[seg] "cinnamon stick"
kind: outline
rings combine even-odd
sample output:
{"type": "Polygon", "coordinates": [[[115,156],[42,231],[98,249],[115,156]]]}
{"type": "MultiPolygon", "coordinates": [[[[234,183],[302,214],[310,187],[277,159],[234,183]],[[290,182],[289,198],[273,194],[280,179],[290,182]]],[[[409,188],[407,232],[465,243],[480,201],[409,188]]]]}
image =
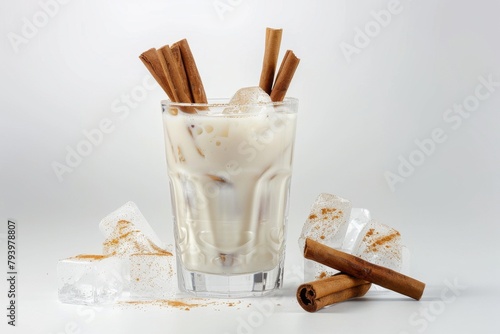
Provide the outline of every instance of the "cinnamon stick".
{"type": "Polygon", "coordinates": [[[175,86],[172,80],[172,78],[169,71],[167,62],[161,51],[160,49],[156,50],[159,59],[163,69],[163,71],[167,81],[167,86],[169,90],[167,93],[171,101],[175,102],[179,102],[178,96],[177,95],[175,91],[175,86]]]}
{"type": "Polygon", "coordinates": [[[339,274],[334,276],[303,284],[298,287],[296,295],[298,302],[303,309],[309,312],[314,312],[326,306],[353,298],[360,297],[366,294],[366,292],[371,288],[371,283],[345,274],[339,274]]]}
{"type": "Polygon", "coordinates": [[[421,298],[425,287],[424,283],[390,269],[373,264],[360,258],[334,249],[308,238],[307,237],[304,250],[304,257],[315,261],[357,278],[362,279],[418,300],[421,298]]]}
{"type": "Polygon", "coordinates": [[[282,36],[282,29],[278,29],[266,28],[266,36],[264,56],[262,69],[261,73],[259,86],[268,94],[270,95],[271,93],[273,83],[278,59],[280,47],[282,36]]]}
{"type": "Polygon", "coordinates": [[[193,102],[198,103],[207,103],[207,99],[205,93],[202,81],[195,62],[193,55],[191,51],[188,43],[186,39],[182,39],[173,45],[178,45],[182,57],[183,65],[184,65],[191,93],[193,98],[193,102]]]}
{"type": "Polygon", "coordinates": [[[176,61],[169,46],[167,45],[159,49],[159,51],[164,59],[165,65],[170,76],[174,90],[174,94],[175,94],[178,100],[174,102],[190,103],[193,102],[190,97],[190,93],[187,86],[183,84],[183,81],[176,61]]]}
{"type": "Polygon", "coordinates": [[[168,83],[164,70],[157,52],[155,48],[152,48],[142,53],[139,57],[151,74],[162,88],[167,94],[171,100],[175,101],[175,96],[173,95],[168,83]]]}
{"type": "Polygon", "coordinates": [[[291,50],[287,50],[281,64],[277,74],[275,82],[270,95],[272,101],[275,102],[283,101],[292,79],[300,61],[291,50]]]}
{"type": "Polygon", "coordinates": [[[181,77],[182,83],[182,89],[183,89],[187,92],[188,92],[189,97],[192,102],[194,101],[189,84],[185,68],[182,59],[181,52],[179,46],[180,45],[174,44],[170,46],[171,51],[177,65],[177,68],[181,77]]]}

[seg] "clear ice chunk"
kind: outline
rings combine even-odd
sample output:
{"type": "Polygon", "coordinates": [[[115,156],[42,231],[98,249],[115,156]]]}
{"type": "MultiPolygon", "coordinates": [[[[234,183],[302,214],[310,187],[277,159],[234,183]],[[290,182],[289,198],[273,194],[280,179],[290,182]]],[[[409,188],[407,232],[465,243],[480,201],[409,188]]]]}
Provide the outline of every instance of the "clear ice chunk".
{"type": "Polygon", "coordinates": [[[360,208],[352,208],[350,216],[350,219],[342,247],[342,251],[349,253],[352,253],[357,240],[362,232],[364,227],[370,222],[371,218],[370,212],[366,209],[360,208]]]}
{"type": "MultiPolygon", "coordinates": [[[[330,194],[322,193],[318,197],[312,207],[309,216],[304,225],[299,240],[299,246],[302,253],[305,245],[305,239],[309,238],[333,248],[341,249],[347,230],[352,207],[351,202],[338,196],[330,194]]],[[[304,259],[304,280],[309,281],[330,276],[338,273],[338,271],[311,260],[304,259]]]]}
{"type": "Polygon", "coordinates": [[[299,248],[303,252],[305,244],[305,239],[309,238],[333,248],[341,248],[347,229],[352,206],[351,202],[338,196],[324,193],[321,193],[318,197],[312,207],[309,216],[304,225],[299,240],[299,248]]]}
{"type": "Polygon", "coordinates": [[[58,298],[62,303],[93,305],[105,304],[112,303],[119,298],[127,285],[128,270],[125,261],[119,258],[100,255],[79,255],[74,257],[60,260],[57,265],[58,289],[58,298]]]}
{"type": "Polygon", "coordinates": [[[134,254],[157,253],[168,253],[151,240],[140,230],[136,226],[136,225],[126,220],[121,220],[116,223],[116,225],[114,229],[103,243],[103,253],[106,255],[112,255],[120,257],[126,257],[134,254]]]}
{"type": "MultiPolygon", "coordinates": [[[[378,265],[386,267],[405,274],[409,274],[409,251],[402,243],[400,232],[391,227],[372,220],[369,210],[361,208],[350,208],[350,202],[333,195],[321,194],[314,204],[309,218],[304,226],[299,242],[300,249],[303,250],[305,238],[308,237],[334,248],[339,248],[339,238],[341,243],[341,250],[378,265]],[[319,214],[328,212],[322,208],[323,203],[331,203],[331,207],[339,209],[342,205],[344,212],[350,212],[346,217],[349,223],[338,228],[328,225],[329,219],[319,214]],[[316,227],[318,223],[323,224],[323,218],[327,226],[316,227]]],[[[339,271],[310,260],[304,259],[304,280],[310,281],[334,275],[339,271]]],[[[380,287],[375,286],[374,290],[386,290],[380,287]]],[[[344,224],[344,221],[336,223],[344,224]]]]}
{"type": "Polygon", "coordinates": [[[130,297],[133,299],[167,299],[175,297],[176,289],[175,261],[174,257],[171,253],[165,252],[164,253],[134,254],[130,256],[130,297]]]}
{"type": "Polygon", "coordinates": [[[132,223],[139,230],[149,239],[158,246],[162,246],[161,242],[157,235],[144,217],[135,203],[130,201],[111,213],[101,220],[99,227],[105,238],[108,238],[113,231],[114,231],[116,226],[119,221],[124,220],[132,223]]]}
{"type": "Polygon", "coordinates": [[[332,276],[340,272],[339,271],[314,261],[308,259],[304,259],[304,278],[305,282],[308,282],[328,277],[332,276]]]}
{"type": "Polygon", "coordinates": [[[393,228],[384,224],[371,220],[363,229],[353,248],[352,254],[372,263],[378,265],[400,272],[403,268],[403,246],[401,236],[399,232],[393,228]]]}
{"type": "Polygon", "coordinates": [[[246,87],[238,90],[231,99],[229,103],[230,105],[234,105],[234,107],[227,107],[224,111],[224,113],[230,114],[249,113],[253,113],[265,111],[268,109],[267,108],[272,101],[269,95],[263,90],[259,87],[246,87]]]}
{"type": "Polygon", "coordinates": [[[268,103],[272,102],[270,96],[263,90],[257,86],[255,87],[247,87],[239,89],[230,100],[230,104],[240,105],[245,104],[251,104],[268,103]]]}

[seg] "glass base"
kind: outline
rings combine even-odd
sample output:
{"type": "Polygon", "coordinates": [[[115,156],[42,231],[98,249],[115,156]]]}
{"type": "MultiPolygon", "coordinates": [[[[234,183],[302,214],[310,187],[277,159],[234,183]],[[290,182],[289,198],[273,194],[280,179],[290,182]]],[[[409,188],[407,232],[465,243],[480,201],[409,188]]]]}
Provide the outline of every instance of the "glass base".
{"type": "Polygon", "coordinates": [[[236,275],[221,275],[190,271],[182,268],[178,268],[178,272],[179,289],[199,297],[210,297],[231,298],[252,297],[261,296],[269,294],[275,290],[281,288],[283,280],[283,266],[280,264],[272,270],[236,275]]]}

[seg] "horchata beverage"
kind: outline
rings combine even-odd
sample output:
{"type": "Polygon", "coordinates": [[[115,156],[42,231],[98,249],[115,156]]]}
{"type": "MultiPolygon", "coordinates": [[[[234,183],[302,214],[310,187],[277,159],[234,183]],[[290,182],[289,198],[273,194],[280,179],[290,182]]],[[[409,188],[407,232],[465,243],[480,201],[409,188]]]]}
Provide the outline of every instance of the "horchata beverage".
{"type": "Polygon", "coordinates": [[[286,99],[282,102],[258,101],[251,104],[235,104],[233,97],[231,104],[221,101],[200,105],[163,102],[163,113],[168,171],[170,182],[179,277],[183,288],[189,291],[240,295],[244,292],[264,292],[280,286],[284,256],[286,224],[298,101],[294,99],[286,99]]]}

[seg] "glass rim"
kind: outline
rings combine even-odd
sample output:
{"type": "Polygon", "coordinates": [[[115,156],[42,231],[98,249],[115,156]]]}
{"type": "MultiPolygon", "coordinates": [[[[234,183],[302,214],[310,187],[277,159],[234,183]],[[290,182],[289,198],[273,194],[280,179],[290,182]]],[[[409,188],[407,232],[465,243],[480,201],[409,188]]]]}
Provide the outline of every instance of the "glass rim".
{"type": "MultiPolygon", "coordinates": [[[[230,98],[209,98],[207,103],[194,103],[172,102],[170,99],[162,100],[161,101],[162,106],[168,106],[166,105],[177,107],[197,107],[202,108],[211,107],[215,108],[220,107],[225,107],[232,106],[229,104],[230,98]]],[[[279,106],[294,105],[298,105],[298,99],[293,97],[286,97],[283,101],[260,103],[237,104],[241,107],[250,106],[248,107],[257,106],[279,106]]]]}

